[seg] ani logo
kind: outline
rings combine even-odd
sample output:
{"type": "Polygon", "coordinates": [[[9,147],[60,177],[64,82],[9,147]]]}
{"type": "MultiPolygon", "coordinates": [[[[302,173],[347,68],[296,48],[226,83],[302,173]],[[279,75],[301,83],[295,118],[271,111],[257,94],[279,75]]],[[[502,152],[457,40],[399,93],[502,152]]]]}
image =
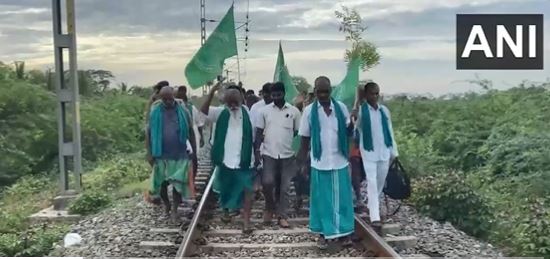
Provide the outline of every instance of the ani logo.
{"type": "Polygon", "coordinates": [[[543,14],[457,14],[456,31],[457,42],[456,43],[456,65],[458,70],[469,69],[491,69],[495,70],[502,69],[520,69],[543,70],[543,50],[544,46],[543,37],[543,14]]]}

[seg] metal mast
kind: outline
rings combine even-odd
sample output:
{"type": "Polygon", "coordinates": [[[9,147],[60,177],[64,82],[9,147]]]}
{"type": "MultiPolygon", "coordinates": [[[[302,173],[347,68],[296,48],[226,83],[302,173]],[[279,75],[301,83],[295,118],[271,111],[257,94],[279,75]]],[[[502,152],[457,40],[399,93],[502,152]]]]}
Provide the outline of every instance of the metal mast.
{"type": "Polygon", "coordinates": [[[77,60],[75,20],[75,0],[66,0],[66,19],[67,33],[63,34],[61,0],[52,0],[53,33],[54,45],[55,67],[55,80],[57,99],[58,139],[59,154],[60,186],[61,195],[67,194],[69,190],[69,164],[72,160],[72,171],[75,177],[75,185],[74,187],[77,192],[81,190],[81,173],[82,169],[81,160],[81,140],[79,98],[79,93],[77,67],[77,60]],[[65,73],[63,50],[68,49],[68,74],[65,73]],[[72,125],[66,122],[68,117],[72,121],[72,125]]]}
{"type": "MultiPolygon", "coordinates": [[[[200,0],[200,4],[201,18],[200,20],[201,24],[201,46],[203,46],[205,42],[206,38],[206,26],[205,7],[205,1],[207,0],[200,0]]],[[[202,94],[205,95],[206,95],[207,91],[207,86],[203,86],[202,89],[202,94]]]]}

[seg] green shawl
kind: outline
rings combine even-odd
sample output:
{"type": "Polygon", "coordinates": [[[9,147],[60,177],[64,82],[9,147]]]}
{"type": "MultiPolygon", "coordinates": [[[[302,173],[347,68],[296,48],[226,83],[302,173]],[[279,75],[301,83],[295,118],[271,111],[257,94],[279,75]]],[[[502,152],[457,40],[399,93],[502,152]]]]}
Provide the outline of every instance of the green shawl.
{"type": "MultiPolygon", "coordinates": [[[[162,156],[163,118],[163,113],[165,110],[165,105],[161,102],[156,102],[151,109],[149,122],[150,130],[150,138],[151,152],[153,157],[157,158],[162,156]]],[[[186,144],[188,136],[188,124],[186,115],[183,107],[177,102],[175,102],[175,106],[177,114],[180,131],[179,138],[180,143],[186,144]]]]}
{"type": "MultiPolygon", "coordinates": [[[[216,122],[215,134],[214,139],[213,145],[211,153],[213,163],[217,166],[222,166],[224,157],[224,150],[226,137],[229,126],[230,112],[228,108],[224,108],[224,109],[219,116],[216,122]]],[[[240,169],[249,169],[251,165],[251,159],[253,142],[252,131],[252,126],[249,115],[245,108],[241,107],[242,114],[243,118],[242,122],[243,132],[241,148],[240,169]]]]}
{"type": "MultiPolygon", "coordinates": [[[[361,105],[361,123],[363,139],[363,148],[367,151],[374,151],[370,115],[369,106],[366,102],[361,105]]],[[[382,108],[383,107],[379,107],[380,112],[382,120],[382,126],[384,138],[384,142],[387,147],[391,147],[393,144],[393,140],[389,128],[389,120],[382,108]]]]}
{"type": "MultiPolygon", "coordinates": [[[[318,100],[316,100],[312,105],[310,116],[311,134],[311,145],[313,156],[316,160],[320,160],[322,152],[321,139],[320,134],[321,130],[319,121],[318,100]]],[[[341,107],[339,103],[331,97],[331,102],[333,103],[336,117],[338,122],[338,138],[339,148],[343,156],[347,158],[349,153],[348,147],[347,130],[346,119],[344,115],[341,107]]]]}

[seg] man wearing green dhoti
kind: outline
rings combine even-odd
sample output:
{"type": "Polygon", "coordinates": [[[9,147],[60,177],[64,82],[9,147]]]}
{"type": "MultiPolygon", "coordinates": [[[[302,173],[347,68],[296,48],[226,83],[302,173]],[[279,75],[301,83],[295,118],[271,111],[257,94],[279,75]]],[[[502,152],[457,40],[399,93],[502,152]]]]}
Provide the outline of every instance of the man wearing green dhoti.
{"type": "Polygon", "coordinates": [[[311,167],[310,178],[310,216],[309,225],[310,231],[320,234],[319,248],[327,248],[327,240],[334,240],[338,238],[343,241],[343,245],[351,245],[350,235],[354,232],[354,222],[353,199],[351,179],[348,168],[348,138],[353,128],[347,108],[344,104],[330,97],[331,91],[330,79],[323,76],[315,79],[315,94],[317,99],[305,108],[302,116],[299,134],[302,138],[300,153],[300,160],[303,164],[307,159],[307,153],[310,153],[311,167]]]}
{"type": "MultiPolygon", "coordinates": [[[[175,222],[177,215],[177,207],[181,202],[183,197],[188,197],[193,195],[194,191],[191,187],[193,182],[189,173],[190,157],[187,146],[189,142],[193,150],[195,150],[195,139],[193,131],[193,124],[185,107],[179,100],[175,100],[174,95],[174,91],[172,87],[166,86],[160,90],[159,95],[160,99],[154,102],[151,107],[146,137],[147,153],[148,161],[153,167],[153,172],[151,176],[151,183],[149,193],[153,201],[158,201],[160,196],[165,206],[166,212],[171,213],[171,217],[175,222]],[[173,198],[175,200],[170,204],[167,191],[168,185],[172,185],[173,198]]],[[[195,159],[195,155],[193,154],[191,159],[195,159]]]]}
{"type": "Polygon", "coordinates": [[[207,116],[209,121],[215,122],[216,125],[214,129],[213,144],[211,151],[212,162],[217,168],[217,172],[214,176],[217,183],[217,189],[219,192],[219,200],[220,206],[225,212],[223,218],[224,221],[230,221],[229,210],[237,210],[242,208],[243,224],[242,229],[244,234],[252,232],[250,225],[250,216],[253,186],[253,140],[254,134],[248,109],[243,104],[243,97],[237,86],[230,86],[223,92],[224,102],[224,107],[210,107],[214,94],[222,85],[218,83],[211,91],[200,110],[207,116]]]}

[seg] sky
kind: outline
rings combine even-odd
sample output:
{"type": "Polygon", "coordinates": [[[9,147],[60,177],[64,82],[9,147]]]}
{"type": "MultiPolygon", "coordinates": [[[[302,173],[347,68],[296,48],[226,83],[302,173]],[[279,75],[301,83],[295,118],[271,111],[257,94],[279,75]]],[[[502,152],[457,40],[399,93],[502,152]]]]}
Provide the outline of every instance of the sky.
{"type": "MultiPolygon", "coordinates": [[[[550,80],[550,0],[299,0],[235,0],[235,21],[244,21],[248,9],[250,18],[249,51],[245,54],[243,41],[239,41],[240,77],[246,89],[260,89],[262,84],[273,79],[279,39],[282,41],[286,64],[291,74],[305,77],[311,83],[318,75],[327,75],[335,85],[343,79],[346,69],[343,53],[351,45],[344,40],[345,35],[338,30],[338,21],[333,13],[343,4],[358,10],[368,28],[362,37],[377,46],[382,58],[378,66],[360,74],[360,78],[376,81],[384,94],[398,94],[402,93],[439,95],[479,90],[479,86],[466,82],[477,77],[492,80],[496,89],[504,89],[514,86],[525,80],[541,82],[550,80]],[[545,69],[532,71],[520,70],[502,71],[472,70],[456,70],[455,51],[456,15],[460,13],[532,13],[545,15],[544,34],[544,49],[545,69]]],[[[161,80],[167,80],[173,85],[187,84],[184,74],[185,66],[200,46],[200,0],[76,0],[76,22],[79,69],[105,69],[113,72],[119,81],[132,85],[150,86],[161,80]]],[[[0,0],[0,62],[25,61],[28,69],[54,68],[51,11],[51,0],[0,0]]],[[[208,19],[221,19],[233,1],[225,0],[206,0],[206,15],[208,19]]],[[[238,78],[236,59],[227,60],[230,78],[238,78]]],[[[215,28],[216,23],[207,23],[207,34],[215,28]]],[[[244,38],[244,29],[237,30],[237,38],[244,38]]]]}

